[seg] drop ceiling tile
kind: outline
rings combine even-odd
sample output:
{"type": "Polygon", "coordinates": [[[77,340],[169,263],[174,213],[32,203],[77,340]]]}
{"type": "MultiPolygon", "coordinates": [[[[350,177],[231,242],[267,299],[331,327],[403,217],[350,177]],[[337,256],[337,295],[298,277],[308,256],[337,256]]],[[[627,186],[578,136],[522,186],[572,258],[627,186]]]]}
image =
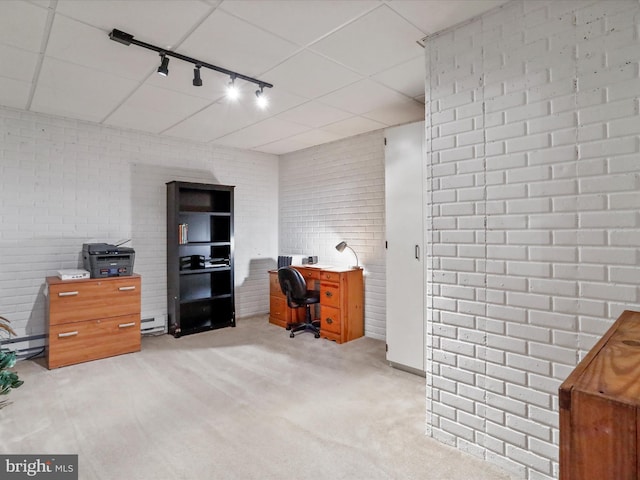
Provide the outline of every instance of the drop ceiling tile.
{"type": "Polygon", "coordinates": [[[25,109],[28,101],[31,87],[32,84],[13,79],[0,77],[0,105],[6,106],[14,108],[25,109]]]}
{"type": "MultiPolygon", "coordinates": [[[[294,94],[276,86],[272,89],[268,88],[264,89],[264,94],[266,97],[269,105],[263,110],[258,109],[258,114],[262,119],[279,114],[302,104],[307,101],[305,98],[294,94]]],[[[244,100],[245,96],[240,100],[253,103],[255,98],[255,85],[249,93],[246,100],[244,100]]]]}
{"type": "Polygon", "coordinates": [[[303,1],[277,0],[273,1],[255,0],[224,2],[221,8],[226,11],[231,13],[299,45],[306,45],[320,38],[326,34],[352,20],[357,18],[382,3],[378,1],[364,1],[307,0],[303,1]]]}
{"type": "Polygon", "coordinates": [[[50,4],[51,4],[51,0],[28,0],[29,2],[37,5],[43,8],[49,8],[50,4]]]}
{"type": "Polygon", "coordinates": [[[136,82],[106,73],[54,59],[45,57],[42,66],[38,83],[31,106],[31,110],[43,113],[48,113],[91,121],[100,121],[118,105],[136,86],[136,82]],[[108,88],[103,87],[108,84],[108,88]]]}
{"type": "Polygon", "coordinates": [[[252,149],[257,146],[273,142],[303,132],[309,128],[274,118],[270,118],[228,135],[215,139],[214,144],[240,148],[252,149]]]}
{"type": "Polygon", "coordinates": [[[168,128],[207,106],[209,101],[200,97],[195,97],[149,85],[144,85],[135,91],[133,95],[111,115],[106,119],[104,123],[117,126],[121,126],[151,132],[158,133],[168,128]]]}
{"type": "Polygon", "coordinates": [[[323,103],[352,113],[358,115],[376,109],[404,102],[406,97],[387,87],[378,84],[370,80],[365,79],[317,99],[323,103]]]}
{"type": "Polygon", "coordinates": [[[308,146],[312,146],[330,142],[340,139],[341,137],[340,135],[327,131],[318,129],[314,129],[300,134],[289,137],[299,143],[302,143],[308,146]]]}
{"type": "Polygon", "coordinates": [[[420,95],[424,95],[426,74],[425,63],[425,56],[422,54],[409,61],[386,70],[373,76],[372,79],[406,95],[410,97],[415,97],[420,95]]]}
{"type": "Polygon", "coordinates": [[[277,155],[281,155],[303,149],[308,148],[307,144],[300,143],[290,138],[289,138],[256,147],[252,150],[258,151],[264,153],[268,153],[277,155]]]}
{"type": "Polygon", "coordinates": [[[0,3],[0,44],[8,45],[27,50],[31,52],[40,52],[42,44],[44,31],[48,15],[48,10],[21,0],[2,0],[0,3]]]}
{"type": "Polygon", "coordinates": [[[340,136],[332,133],[320,130],[312,130],[271,143],[255,147],[254,149],[260,151],[279,155],[287,153],[334,141],[340,139],[340,136]]]}
{"type": "Polygon", "coordinates": [[[416,57],[424,50],[415,42],[425,36],[422,32],[387,6],[383,5],[350,24],[333,33],[315,44],[310,48],[356,71],[366,75],[371,75],[416,57]]]}
{"type": "Polygon", "coordinates": [[[211,64],[249,76],[256,76],[280,62],[295,52],[298,47],[292,43],[282,39],[218,9],[201,24],[183,43],[177,51],[185,55],[190,56],[211,64]]]}
{"type": "Polygon", "coordinates": [[[253,104],[249,105],[241,102],[230,102],[225,99],[223,99],[177,124],[164,132],[165,134],[186,139],[207,142],[253,124],[261,120],[260,113],[253,104]]]}
{"type": "Polygon", "coordinates": [[[307,98],[312,98],[328,93],[359,80],[361,76],[319,55],[309,51],[303,51],[274,68],[263,76],[265,80],[288,91],[307,98]]]}
{"type": "Polygon", "coordinates": [[[228,134],[263,120],[282,111],[287,110],[306,100],[302,98],[278,89],[265,89],[265,94],[268,94],[269,104],[265,110],[257,108],[254,100],[255,96],[253,90],[247,91],[242,97],[235,101],[230,101],[225,96],[209,107],[169,129],[164,133],[182,138],[200,141],[208,141],[228,134]]]}
{"type": "Polygon", "coordinates": [[[311,101],[306,103],[278,115],[279,119],[315,128],[349,118],[354,115],[349,112],[325,105],[316,101],[311,101]]]}
{"type": "Polygon", "coordinates": [[[398,125],[406,123],[424,120],[425,116],[425,106],[412,99],[408,99],[403,102],[399,102],[364,113],[362,116],[371,119],[389,126],[398,125]]]}
{"type": "Polygon", "coordinates": [[[8,46],[0,45],[0,65],[2,65],[0,72],[1,77],[9,78],[26,82],[32,82],[39,57],[38,53],[34,53],[8,46]]]}
{"type": "Polygon", "coordinates": [[[224,111],[222,105],[216,103],[199,112],[168,129],[161,133],[166,135],[192,141],[207,142],[216,136],[226,133],[224,129],[224,111]]]}
{"type": "Polygon", "coordinates": [[[510,0],[460,0],[452,1],[430,0],[392,0],[387,3],[394,10],[417,26],[425,35],[430,35],[455,25],[505,3],[510,0]]]}
{"type": "Polygon", "coordinates": [[[159,57],[156,53],[138,48],[134,46],[126,46],[110,40],[107,34],[100,29],[63,16],[57,15],[54,20],[47,48],[46,56],[124,77],[141,81],[159,64],[159,57]]]}
{"type": "Polygon", "coordinates": [[[382,123],[376,122],[376,121],[361,117],[354,117],[322,127],[322,130],[335,134],[342,138],[356,135],[370,131],[381,129],[387,127],[382,123]]]}
{"type": "MultiPolygon", "coordinates": [[[[58,0],[56,12],[81,21],[104,30],[105,34],[116,28],[132,35],[138,40],[153,44],[169,49],[175,46],[182,36],[200,22],[214,8],[198,0],[167,1],[161,0],[92,0],[88,1],[68,0],[58,0]]],[[[155,53],[147,50],[149,56],[155,53]]],[[[128,46],[130,48],[143,49],[133,46],[128,46]]]]}

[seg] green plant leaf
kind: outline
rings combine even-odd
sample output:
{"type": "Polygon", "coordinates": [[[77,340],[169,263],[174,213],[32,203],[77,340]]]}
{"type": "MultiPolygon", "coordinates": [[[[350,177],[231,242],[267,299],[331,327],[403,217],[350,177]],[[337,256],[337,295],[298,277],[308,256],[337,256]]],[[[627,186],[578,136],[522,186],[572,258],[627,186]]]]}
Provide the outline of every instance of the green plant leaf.
{"type": "Polygon", "coordinates": [[[15,352],[2,351],[1,353],[0,351],[0,370],[11,368],[14,366],[16,361],[15,352]]]}
{"type": "MultiPolygon", "coordinates": [[[[5,349],[0,349],[0,395],[5,395],[9,394],[11,390],[20,387],[24,382],[20,380],[18,374],[7,369],[14,367],[16,360],[16,356],[15,352],[5,349]]],[[[7,318],[0,316],[0,333],[5,333],[9,335],[16,335],[13,329],[8,325],[9,321],[7,318]]],[[[2,400],[0,403],[0,409],[3,408],[10,403],[6,400],[2,400]]]]}

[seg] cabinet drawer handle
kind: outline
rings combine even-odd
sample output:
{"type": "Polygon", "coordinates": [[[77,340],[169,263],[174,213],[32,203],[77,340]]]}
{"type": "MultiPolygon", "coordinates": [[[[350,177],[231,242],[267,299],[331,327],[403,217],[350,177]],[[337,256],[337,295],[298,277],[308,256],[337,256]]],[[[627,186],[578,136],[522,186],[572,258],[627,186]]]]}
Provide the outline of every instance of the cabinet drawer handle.
{"type": "Polygon", "coordinates": [[[328,297],[332,297],[333,295],[334,294],[330,291],[326,291],[325,294],[328,297]]]}
{"type": "Polygon", "coordinates": [[[332,324],[333,323],[333,319],[331,317],[327,317],[326,319],[326,323],[328,324],[332,324]]]}
{"type": "Polygon", "coordinates": [[[79,294],[79,292],[77,291],[71,291],[67,292],[59,292],[58,295],[60,297],[75,296],[79,294]]]}
{"type": "Polygon", "coordinates": [[[128,291],[135,290],[136,287],[134,286],[125,286],[123,287],[119,287],[119,291],[128,291]]]}
{"type": "Polygon", "coordinates": [[[78,331],[71,331],[73,332],[59,333],[58,336],[60,338],[69,337],[78,335],[78,331]]]}
{"type": "Polygon", "coordinates": [[[123,328],[132,327],[136,325],[136,322],[129,322],[131,323],[119,324],[119,328],[123,328]]]}

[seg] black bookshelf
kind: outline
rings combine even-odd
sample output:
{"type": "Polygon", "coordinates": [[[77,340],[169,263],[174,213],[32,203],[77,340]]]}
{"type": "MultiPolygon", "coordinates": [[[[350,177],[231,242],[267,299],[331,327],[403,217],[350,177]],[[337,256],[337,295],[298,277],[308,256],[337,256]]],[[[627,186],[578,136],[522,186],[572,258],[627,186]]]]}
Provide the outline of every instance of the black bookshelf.
{"type": "Polygon", "coordinates": [[[235,325],[234,270],[234,231],[233,227],[234,187],[230,186],[174,181],[167,183],[167,267],[168,323],[169,333],[177,337],[198,332],[235,325]]]}

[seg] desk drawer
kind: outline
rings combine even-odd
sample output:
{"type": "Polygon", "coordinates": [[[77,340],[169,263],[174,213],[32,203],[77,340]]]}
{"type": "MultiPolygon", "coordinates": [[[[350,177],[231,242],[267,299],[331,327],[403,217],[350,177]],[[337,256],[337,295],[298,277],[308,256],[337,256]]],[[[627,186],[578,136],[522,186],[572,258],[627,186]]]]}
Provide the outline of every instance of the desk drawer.
{"type": "Polygon", "coordinates": [[[323,307],[328,306],[336,308],[340,308],[340,292],[339,285],[337,284],[321,282],[320,287],[320,301],[323,307]]]}
{"type": "Polygon", "coordinates": [[[280,296],[284,296],[282,293],[279,283],[277,273],[271,273],[269,274],[270,280],[270,295],[280,296]]]}
{"type": "Polygon", "coordinates": [[[335,308],[329,307],[322,305],[321,308],[321,330],[334,333],[339,335],[341,332],[341,315],[340,310],[335,308]]]}
{"type": "Polygon", "coordinates": [[[334,272],[322,271],[320,276],[320,280],[327,281],[335,282],[339,282],[340,278],[340,273],[334,272]]]}
{"type": "Polygon", "coordinates": [[[49,333],[48,360],[49,368],[53,368],[141,350],[140,318],[138,314],[119,317],[57,325],[51,325],[49,333]]]}
{"type": "Polygon", "coordinates": [[[135,313],[140,314],[141,309],[140,284],[140,277],[122,277],[121,279],[113,280],[82,282],[75,282],[67,284],[55,284],[49,286],[49,324],[52,325],[89,320],[99,318],[120,316],[135,313]]]}
{"type": "Polygon", "coordinates": [[[271,295],[270,298],[270,316],[279,321],[285,323],[289,321],[288,308],[285,297],[281,296],[275,296],[271,295]]]}
{"type": "Polygon", "coordinates": [[[320,270],[315,269],[303,268],[297,268],[297,269],[303,276],[307,281],[312,280],[319,280],[320,278],[320,270]]]}

